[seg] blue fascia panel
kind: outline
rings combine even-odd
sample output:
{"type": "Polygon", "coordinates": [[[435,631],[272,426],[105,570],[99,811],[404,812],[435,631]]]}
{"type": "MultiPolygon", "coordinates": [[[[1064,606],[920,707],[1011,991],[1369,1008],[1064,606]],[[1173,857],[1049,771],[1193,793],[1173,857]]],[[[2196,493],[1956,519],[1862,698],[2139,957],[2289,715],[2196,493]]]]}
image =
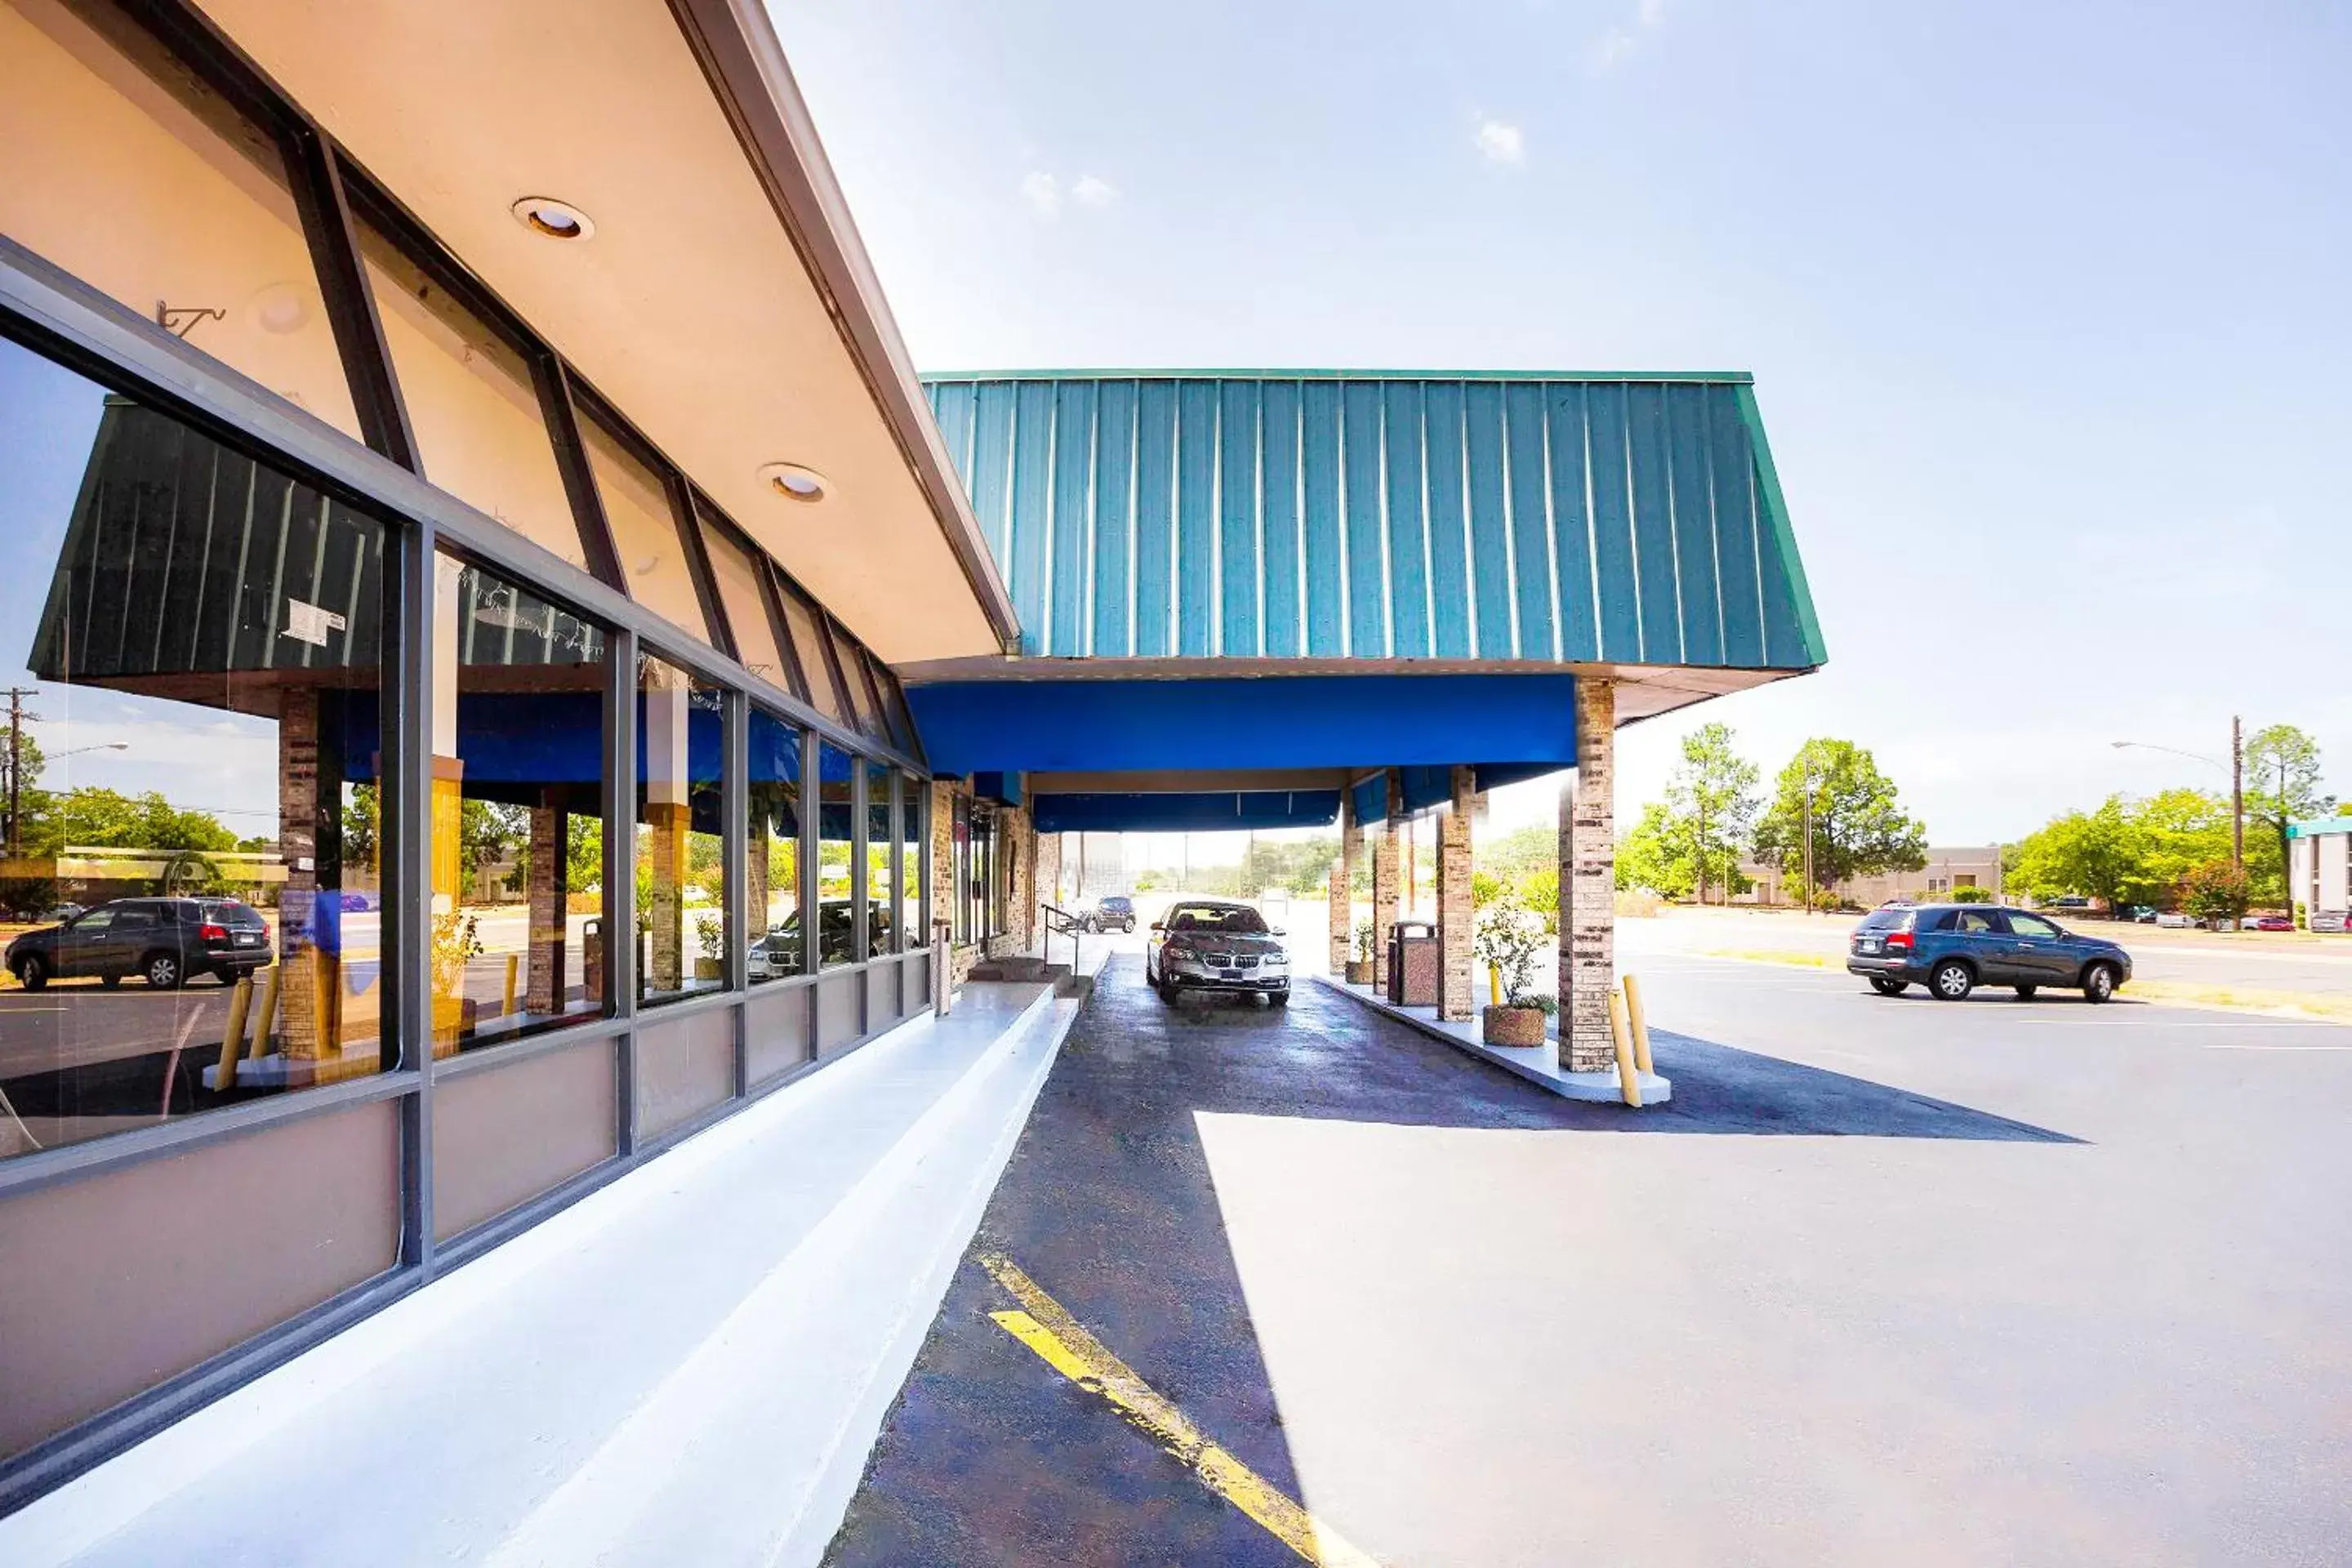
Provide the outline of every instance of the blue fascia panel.
{"type": "Polygon", "coordinates": [[[1140,771],[1448,764],[1468,760],[1568,765],[1575,759],[1574,676],[1559,673],[969,681],[921,683],[906,689],[931,766],[940,773],[1140,771]]]}
{"type": "Polygon", "coordinates": [[[1354,784],[1349,792],[1351,799],[1353,818],[1358,825],[1368,825],[1385,821],[1387,815],[1388,800],[1386,773],[1384,770],[1354,784]]]}
{"type": "Polygon", "coordinates": [[[1021,778],[1018,772],[994,771],[980,771],[972,775],[973,793],[979,797],[1014,806],[1021,805],[1023,795],[1021,778]]]}
{"type": "Polygon", "coordinates": [[[1196,832],[1330,826],[1339,814],[1339,791],[1200,793],[1196,794],[1054,794],[1035,796],[1032,818],[1038,832],[1196,832]]]}

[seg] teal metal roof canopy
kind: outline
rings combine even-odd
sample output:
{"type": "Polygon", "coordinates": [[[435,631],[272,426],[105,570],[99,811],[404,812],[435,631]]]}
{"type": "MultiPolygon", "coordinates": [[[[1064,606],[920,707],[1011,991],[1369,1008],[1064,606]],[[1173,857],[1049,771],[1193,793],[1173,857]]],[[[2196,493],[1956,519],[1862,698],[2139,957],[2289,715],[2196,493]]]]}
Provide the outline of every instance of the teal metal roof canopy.
{"type": "Polygon", "coordinates": [[[1822,663],[1826,654],[1748,375],[1733,373],[1657,375],[1224,371],[951,374],[925,378],[935,415],[1014,599],[1029,658],[1458,660],[1675,666],[1795,673],[1822,663]]]}

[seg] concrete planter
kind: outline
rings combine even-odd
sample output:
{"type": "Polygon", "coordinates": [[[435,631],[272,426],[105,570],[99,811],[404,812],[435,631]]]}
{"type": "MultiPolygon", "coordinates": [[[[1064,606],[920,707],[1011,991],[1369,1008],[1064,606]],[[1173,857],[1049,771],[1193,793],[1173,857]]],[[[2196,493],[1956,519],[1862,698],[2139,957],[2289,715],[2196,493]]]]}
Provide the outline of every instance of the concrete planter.
{"type": "Polygon", "coordinates": [[[1536,1047],[1543,1044],[1546,1037],[1546,1015],[1541,1008],[1534,1006],[1488,1005],[1482,1010],[1482,1037],[1487,1045],[1513,1047],[1536,1047]]]}
{"type": "Polygon", "coordinates": [[[1348,984],[1358,985],[1369,985],[1374,982],[1375,965],[1373,960],[1349,961],[1345,963],[1345,977],[1348,984]]]}
{"type": "Polygon", "coordinates": [[[695,963],[695,976],[699,981],[715,981],[723,979],[723,961],[719,958],[698,957],[695,963]]]}

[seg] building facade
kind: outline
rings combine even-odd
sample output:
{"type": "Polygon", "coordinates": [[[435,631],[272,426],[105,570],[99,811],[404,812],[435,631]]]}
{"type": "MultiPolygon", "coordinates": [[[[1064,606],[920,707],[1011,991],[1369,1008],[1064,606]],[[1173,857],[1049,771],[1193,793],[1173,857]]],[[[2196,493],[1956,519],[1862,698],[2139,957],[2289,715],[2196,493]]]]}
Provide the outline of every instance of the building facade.
{"type": "MultiPolygon", "coordinates": [[[[2004,894],[2000,845],[1960,847],[1929,847],[1925,852],[1925,864],[1916,870],[1894,871],[1853,878],[1830,888],[1844,902],[1868,909],[1895,899],[1926,901],[1948,898],[1958,889],[1982,889],[1997,902],[2004,894]]],[[[1753,884],[1748,892],[1735,896],[1733,903],[1767,907],[1795,906],[1801,900],[1797,879],[1785,877],[1778,861],[1743,860],[1740,871],[1753,884]]]]}
{"type": "Polygon", "coordinates": [[[2289,825],[2289,877],[2291,907],[2305,921],[2341,928],[2352,910],[2352,816],[2335,816],[2289,825]]]}
{"type": "Polygon", "coordinates": [[[915,376],[763,10],[747,0],[287,6],[258,0],[0,0],[0,525],[16,568],[0,582],[0,657],[9,661],[8,820],[0,901],[12,922],[0,1058],[0,1512],[47,1489],[926,1009],[980,958],[1034,948],[1040,900],[1070,878],[1055,835],[1333,823],[1374,842],[1375,905],[1394,912],[1397,825],[1441,816],[1441,921],[1467,975],[1467,819],[1478,789],[1562,770],[1564,1048],[1581,1064],[1607,1051],[1612,738],[1616,724],[1811,669],[1826,658],[1748,376],[1302,372],[915,376]],[[56,925],[55,902],[135,883],[146,894],[56,925]]]}

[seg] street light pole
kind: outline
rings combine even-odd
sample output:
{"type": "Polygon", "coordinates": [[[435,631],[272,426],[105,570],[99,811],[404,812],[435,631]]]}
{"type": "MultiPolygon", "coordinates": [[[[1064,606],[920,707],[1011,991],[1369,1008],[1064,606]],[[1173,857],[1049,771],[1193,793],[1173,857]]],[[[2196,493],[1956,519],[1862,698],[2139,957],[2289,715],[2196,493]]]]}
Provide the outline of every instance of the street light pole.
{"type": "Polygon", "coordinates": [[[1803,784],[1803,835],[1802,858],[1805,907],[1809,915],[1815,912],[1813,880],[1813,841],[1812,820],[1813,787],[1811,759],[1808,751],[1804,758],[1803,784]]]}
{"type": "Polygon", "coordinates": [[[2200,762],[2229,773],[2231,778],[2232,840],[2232,864],[2242,870],[2243,866],[2243,755],[2242,718],[2232,716],[2231,759],[2227,763],[2204,754],[2147,742],[2119,740],[2109,742],[2113,748],[2154,750],[2200,762]]]}

